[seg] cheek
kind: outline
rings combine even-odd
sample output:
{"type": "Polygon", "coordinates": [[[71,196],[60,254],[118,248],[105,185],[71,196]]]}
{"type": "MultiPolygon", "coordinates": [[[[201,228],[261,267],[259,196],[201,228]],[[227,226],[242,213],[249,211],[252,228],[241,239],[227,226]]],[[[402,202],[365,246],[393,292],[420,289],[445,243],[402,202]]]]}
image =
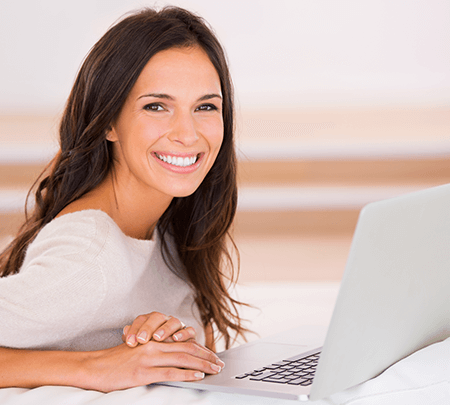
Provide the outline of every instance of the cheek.
{"type": "Polygon", "coordinates": [[[209,124],[206,132],[208,135],[208,143],[209,143],[212,150],[216,151],[216,154],[218,151],[223,141],[224,131],[224,129],[223,124],[221,120],[219,121],[215,122],[209,124]]]}
{"type": "Polygon", "coordinates": [[[164,137],[167,131],[167,126],[159,122],[153,123],[152,121],[151,123],[145,122],[135,128],[134,137],[134,141],[139,150],[146,150],[153,147],[153,146],[160,138],[164,137]]]}
{"type": "Polygon", "coordinates": [[[150,123],[149,123],[146,130],[147,132],[148,139],[156,141],[157,140],[164,137],[168,132],[170,128],[170,127],[168,123],[164,121],[154,121],[150,123]]]}

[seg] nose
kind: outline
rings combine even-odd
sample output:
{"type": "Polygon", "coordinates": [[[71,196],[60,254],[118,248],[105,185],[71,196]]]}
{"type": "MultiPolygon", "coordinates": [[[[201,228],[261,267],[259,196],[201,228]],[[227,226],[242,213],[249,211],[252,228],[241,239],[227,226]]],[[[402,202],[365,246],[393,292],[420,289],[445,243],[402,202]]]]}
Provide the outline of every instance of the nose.
{"type": "Polygon", "coordinates": [[[195,123],[194,118],[189,112],[179,112],[174,115],[171,130],[168,137],[171,141],[179,143],[186,147],[194,145],[198,141],[199,137],[195,123]]]}

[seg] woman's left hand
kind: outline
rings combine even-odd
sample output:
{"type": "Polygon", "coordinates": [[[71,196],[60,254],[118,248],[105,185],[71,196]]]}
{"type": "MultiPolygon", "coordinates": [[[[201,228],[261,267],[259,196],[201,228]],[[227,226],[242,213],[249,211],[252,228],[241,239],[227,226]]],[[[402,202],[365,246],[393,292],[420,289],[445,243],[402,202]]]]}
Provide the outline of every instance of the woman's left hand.
{"type": "Polygon", "coordinates": [[[130,347],[134,347],[140,344],[145,344],[151,339],[161,342],[183,342],[195,339],[196,335],[195,329],[192,327],[186,327],[179,319],[156,312],[151,312],[153,313],[138,316],[131,325],[125,326],[123,331],[122,340],[130,347]]]}

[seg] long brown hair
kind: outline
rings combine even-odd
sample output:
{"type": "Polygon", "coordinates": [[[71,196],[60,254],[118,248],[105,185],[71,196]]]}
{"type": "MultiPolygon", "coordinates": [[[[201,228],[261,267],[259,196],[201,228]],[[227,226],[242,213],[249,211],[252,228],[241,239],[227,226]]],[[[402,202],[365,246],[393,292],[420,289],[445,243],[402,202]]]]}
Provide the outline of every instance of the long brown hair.
{"type": "Polygon", "coordinates": [[[224,138],[221,148],[214,164],[199,188],[191,196],[174,199],[157,224],[162,237],[162,249],[166,262],[175,271],[176,260],[170,253],[167,243],[167,235],[174,239],[177,253],[183,265],[183,271],[196,291],[195,301],[199,308],[204,326],[213,323],[225,340],[226,348],[231,344],[231,329],[237,337],[245,332],[236,308],[240,303],[232,298],[227,291],[226,280],[233,281],[235,277],[232,260],[228,248],[233,243],[229,231],[234,218],[237,204],[236,163],[234,144],[234,122],[233,89],[224,52],[213,32],[201,18],[183,9],[175,7],[167,7],[159,11],[145,9],[130,15],[113,26],[95,45],[86,58],[75,81],[60,124],[60,151],[43,174],[35,192],[35,209],[25,222],[15,239],[0,256],[0,276],[6,276],[19,272],[27,248],[41,229],[53,219],[66,206],[94,188],[104,179],[113,166],[111,143],[106,140],[106,132],[119,113],[128,95],[144,67],[154,54],[173,47],[200,46],[208,55],[220,78],[223,101],[224,138]]]}

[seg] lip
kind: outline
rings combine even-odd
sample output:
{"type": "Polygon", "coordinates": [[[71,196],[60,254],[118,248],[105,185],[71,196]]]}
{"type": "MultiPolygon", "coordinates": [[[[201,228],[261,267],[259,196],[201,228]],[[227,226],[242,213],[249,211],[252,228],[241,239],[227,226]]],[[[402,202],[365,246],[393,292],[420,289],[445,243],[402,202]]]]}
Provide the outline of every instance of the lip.
{"type": "Polygon", "coordinates": [[[156,152],[151,153],[152,158],[164,168],[172,172],[182,174],[186,174],[191,173],[197,170],[203,161],[205,156],[205,152],[195,153],[178,153],[156,152]],[[184,158],[187,157],[199,156],[195,164],[190,166],[182,167],[173,165],[163,161],[156,156],[156,154],[160,155],[180,157],[184,158]]]}

